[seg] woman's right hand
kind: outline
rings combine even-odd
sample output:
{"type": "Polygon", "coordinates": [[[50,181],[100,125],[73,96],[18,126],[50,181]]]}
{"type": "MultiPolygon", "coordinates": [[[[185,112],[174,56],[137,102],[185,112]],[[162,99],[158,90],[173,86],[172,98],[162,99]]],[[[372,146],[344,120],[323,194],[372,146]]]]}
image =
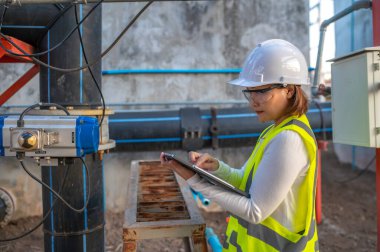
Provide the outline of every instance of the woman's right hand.
{"type": "Polygon", "coordinates": [[[163,151],[160,155],[160,157],[161,165],[165,166],[170,169],[174,171],[180,175],[180,176],[186,180],[187,180],[193,176],[194,176],[195,172],[187,168],[186,168],[174,160],[167,160],[165,157],[163,151]]]}
{"type": "Polygon", "coordinates": [[[200,153],[191,151],[190,153],[189,151],[189,160],[198,167],[208,171],[214,171],[218,169],[219,167],[219,162],[218,160],[207,153],[200,153]]]}

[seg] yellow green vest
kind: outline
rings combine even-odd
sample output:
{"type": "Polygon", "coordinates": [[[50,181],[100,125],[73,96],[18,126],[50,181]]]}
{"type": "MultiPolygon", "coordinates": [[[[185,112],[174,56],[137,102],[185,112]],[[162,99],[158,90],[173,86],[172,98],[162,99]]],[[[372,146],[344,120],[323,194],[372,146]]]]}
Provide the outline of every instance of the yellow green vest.
{"type": "Polygon", "coordinates": [[[310,164],[308,171],[299,191],[299,196],[297,200],[297,213],[294,219],[294,223],[295,227],[301,224],[304,228],[298,233],[292,232],[270,216],[258,224],[253,224],[237,216],[230,215],[229,221],[226,232],[226,239],[223,245],[223,251],[252,252],[282,251],[286,252],[311,251],[319,251],[315,215],[315,209],[314,204],[315,200],[316,182],[317,148],[315,137],[310,127],[307,117],[303,115],[299,117],[295,116],[289,117],[276,126],[272,125],[265,129],[260,136],[258,141],[247,163],[244,175],[239,187],[242,190],[248,192],[252,182],[255,178],[256,168],[260,164],[266,145],[278,134],[284,130],[292,130],[298,133],[301,137],[306,147],[310,164]]]}

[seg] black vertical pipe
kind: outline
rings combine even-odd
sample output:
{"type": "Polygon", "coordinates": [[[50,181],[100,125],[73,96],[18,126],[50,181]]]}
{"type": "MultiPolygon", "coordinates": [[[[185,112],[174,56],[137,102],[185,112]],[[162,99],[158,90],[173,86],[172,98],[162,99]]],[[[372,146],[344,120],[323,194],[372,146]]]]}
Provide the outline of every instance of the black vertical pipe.
{"type": "MultiPolygon", "coordinates": [[[[96,88],[88,69],[68,73],[51,70],[42,66],[40,77],[40,98],[42,102],[54,102],[63,105],[92,107],[101,105],[101,100],[100,95],[96,88]]],[[[85,65],[86,63],[84,59],[77,30],[64,44],[47,55],[43,57],[44,61],[54,66],[62,68],[73,68],[85,65]]],[[[101,51],[101,5],[99,5],[84,22],[81,26],[82,34],[86,55],[90,63],[100,57],[101,51]]],[[[42,42],[43,51],[50,48],[58,43],[76,26],[76,22],[73,7],[62,16],[48,32],[42,42]]],[[[83,6],[81,4],[77,7],[79,19],[83,18],[95,4],[88,4],[83,6]]],[[[101,83],[101,61],[91,68],[98,83],[101,83]]]]}
{"type": "MultiPolygon", "coordinates": [[[[81,208],[87,199],[89,186],[91,190],[89,203],[86,209],[81,213],[77,213],[60,202],[56,202],[50,215],[44,223],[44,237],[45,251],[104,251],[104,197],[102,163],[97,154],[93,154],[85,156],[85,161],[89,170],[89,179],[86,175],[85,169],[80,159],[74,159],[72,163],[55,167],[42,166],[42,180],[57,191],[61,188],[65,170],[70,167],[61,195],[75,208],[81,208]]],[[[40,102],[49,102],[88,109],[92,107],[101,105],[101,99],[88,70],[69,73],[62,73],[42,66],[40,74],[40,102]]],[[[73,68],[86,64],[84,59],[77,31],[62,46],[43,57],[44,61],[54,66],[65,68],[73,68]]],[[[85,51],[88,59],[91,62],[101,56],[101,4],[81,26],[85,51]]],[[[40,47],[44,50],[49,49],[61,40],[76,24],[74,12],[74,7],[62,16],[46,34],[41,43],[40,47]]],[[[51,208],[55,200],[54,196],[48,191],[43,189],[43,209],[44,215],[51,208]]],[[[79,19],[83,18],[95,4],[77,5],[79,19]]],[[[101,62],[91,68],[99,84],[101,83],[101,62]]]]}

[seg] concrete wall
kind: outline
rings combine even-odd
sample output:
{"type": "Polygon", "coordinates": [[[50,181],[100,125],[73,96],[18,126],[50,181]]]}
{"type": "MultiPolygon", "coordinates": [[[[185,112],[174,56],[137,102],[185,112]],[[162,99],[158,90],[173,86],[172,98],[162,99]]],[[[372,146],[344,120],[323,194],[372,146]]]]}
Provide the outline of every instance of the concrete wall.
{"type": "MultiPolygon", "coordinates": [[[[274,38],[282,38],[290,41],[300,48],[305,55],[309,55],[308,16],[308,0],[275,1],[271,0],[249,1],[228,0],[211,2],[157,2],[151,5],[120,42],[103,60],[103,69],[207,69],[240,68],[247,53],[258,43],[264,40],[274,38]]],[[[240,89],[226,84],[227,80],[237,77],[236,75],[199,75],[131,75],[103,76],[102,82],[106,103],[148,102],[188,101],[243,100],[240,89]]],[[[160,152],[112,153],[104,157],[107,209],[115,211],[122,211],[125,205],[129,163],[135,159],[157,159],[160,152]]],[[[40,189],[38,185],[29,181],[13,158],[0,158],[0,183],[13,189],[18,198],[19,205],[28,204],[24,209],[20,208],[18,215],[37,214],[41,212],[40,189]],[[28,198],[33,199],[31,204],[28,198]]],[[[107,47],[144,3],[115,3],[103,5],[103,49],[107,47]]],[[[252,148],[226,149],[214,151],[206,150],[236,167],[244,163],[252,148]]],[[[38,101],[38,85],[35,80],[20,91],[18,95],[6,104],[31,104],[38,101]]],[[[11,76],[0,84],[0,90],[5,89],[10,83],[10,79],[20,75],[24,66],[4,66],[0,66],[3,76],[11,76]]],[[[38,168],[34,173],[39,174],[38,168]]]]}

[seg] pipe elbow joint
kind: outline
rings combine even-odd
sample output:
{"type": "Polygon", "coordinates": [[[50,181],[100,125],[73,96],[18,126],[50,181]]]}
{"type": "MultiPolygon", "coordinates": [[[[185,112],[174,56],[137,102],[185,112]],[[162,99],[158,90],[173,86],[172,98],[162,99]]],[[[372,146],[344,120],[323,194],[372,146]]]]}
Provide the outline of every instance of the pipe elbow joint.
{"type": "Polygon", "coordinates": [[[311,93],[313,97],[316,97],[318,94],[318,88],[319,90],[318,85],[315,86],[314,84],[311,88],[311,93]]]}
{"type": "Polygon", "coordinates": [[[10,192],[5,189],[0,187],[0,228],[2,228],[6,226],[12,218],[13,214],[14,214],[16,205],[15,202],[14,197],[10,192]]]}

